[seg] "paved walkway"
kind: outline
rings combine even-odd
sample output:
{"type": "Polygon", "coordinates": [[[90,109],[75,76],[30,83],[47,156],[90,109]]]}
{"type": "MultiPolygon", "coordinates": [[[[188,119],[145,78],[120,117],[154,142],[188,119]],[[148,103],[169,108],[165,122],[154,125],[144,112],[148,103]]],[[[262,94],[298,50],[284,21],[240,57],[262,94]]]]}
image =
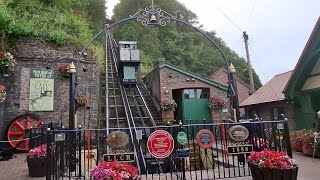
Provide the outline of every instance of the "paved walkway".
{"type": "MultiPolygon", "coordinates": [[[[38,178],[32,178],[28,176],[28,169],[27,164],[25,161],[25,154],[16,154],[14,158],[8,161],[0,161],[0,180],[44,180],[45,178],[46,177],[38,178]]],[[[306,156],[300,153],[294,153],[293,157],[297,162],[299,166],[298,179],[299,180],[319,180],[320,178],[320,159],[314,159],[308,156],[306,156]]],[[[249,177],[243,177],[239,178],[227,178],[227,180],[250,180],[253,178],[249,177]]],[[[160,179],[158,178],[160,177],[156,178],[154,179],[160,179]]],[[[210,178],[206,179],[204,180],[210,180],[208,179],[210,178]]],[[[191,179],[192,178],[187,178],[187,179],[191,179]]]]}

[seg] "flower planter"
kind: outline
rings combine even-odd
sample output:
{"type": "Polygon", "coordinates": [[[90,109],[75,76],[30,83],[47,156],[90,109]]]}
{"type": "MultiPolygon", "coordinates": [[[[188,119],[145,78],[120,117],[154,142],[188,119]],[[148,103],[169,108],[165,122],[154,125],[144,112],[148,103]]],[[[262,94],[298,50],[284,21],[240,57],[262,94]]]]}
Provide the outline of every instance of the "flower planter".
{"type": "Polygon", "coordinates": [[[250,163],[249,164],[253,180],[297,180],[298,170],[298,166],[296,166],[290,169],[275,169],[263,168],[259,168],[258,165],[254,165],[250,163]]]}
{"type": "Polygon", "coordinates": [[[40,157],[38,158],[27,158],[27,162],[28,166],[29,174],[30,177],[42,177],[46,176],[47,168],[47,162],[45,157],[40,157]]]}

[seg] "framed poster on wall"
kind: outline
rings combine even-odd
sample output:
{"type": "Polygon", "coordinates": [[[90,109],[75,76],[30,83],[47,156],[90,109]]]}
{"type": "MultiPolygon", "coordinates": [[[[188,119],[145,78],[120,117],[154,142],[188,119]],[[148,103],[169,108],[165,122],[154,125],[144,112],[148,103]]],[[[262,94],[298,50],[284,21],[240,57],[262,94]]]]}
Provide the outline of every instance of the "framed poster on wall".
{"type": "Polygon", "coordinates": [[[30,85],[29,106],[29,111],[53,111],[53,106],[54,86],[54,73],[52,69],[31,69],[30,72],[30,85]]]}

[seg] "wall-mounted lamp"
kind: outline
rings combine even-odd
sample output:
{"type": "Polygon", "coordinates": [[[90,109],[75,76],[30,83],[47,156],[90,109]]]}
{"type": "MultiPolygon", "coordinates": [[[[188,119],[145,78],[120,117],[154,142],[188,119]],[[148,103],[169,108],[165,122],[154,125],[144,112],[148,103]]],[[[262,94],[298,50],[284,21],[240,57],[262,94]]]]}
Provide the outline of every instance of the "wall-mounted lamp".
{"type": "Polygon", "coordinates": [[[191,81],[195,81],[195,78],[192,78],[191,81]]]}
{"type": "Polygon", "coordinates": [[[190,81],[189,77],[188,79],[187,77],[186,81],[190,81]]]}

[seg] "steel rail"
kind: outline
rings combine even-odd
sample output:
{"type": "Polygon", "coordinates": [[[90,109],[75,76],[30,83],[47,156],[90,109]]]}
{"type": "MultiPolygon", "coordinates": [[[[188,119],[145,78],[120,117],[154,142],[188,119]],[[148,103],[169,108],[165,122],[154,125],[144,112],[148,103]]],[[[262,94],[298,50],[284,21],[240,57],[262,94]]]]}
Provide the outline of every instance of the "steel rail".
{"type": "MultiPolygon", "coordinates": [[[[140,158],[139,160],[136,144],[137,145],[139,144],[135,143],[136,132],[136,128],[134,122],[134,120],[132,114],[127,97],[123,84],[121,83],[119,78],[118,78],[118,82],[122,99],[127,120],[127,124],[129,128],[130,135],[132,144],[134,149],[135,155],[137,162],[137,166],[139,170],[140,173],[141,171],[140,162],[140,158]],[[133,128],[132,126],[133,124],[133,128]],[[134,134],[133,132],[134,130],[134,134]]],[[[118,74],[117,63],[117,59],[115,55],[115,51],[113,46],[112,45],[110,42],[113,56],[113,64],[115,67],[118,74]]],[[[146,169],[145,159],[144,161],[143,155],[141,149],[141,145],[140,147],[140,151],[144,166],[146,169]]],[[[119,124],[119,122],[117,119],[117,123],[119,124]]],[[[119,77],[119,73],[118,76],[119,77]]]]}

